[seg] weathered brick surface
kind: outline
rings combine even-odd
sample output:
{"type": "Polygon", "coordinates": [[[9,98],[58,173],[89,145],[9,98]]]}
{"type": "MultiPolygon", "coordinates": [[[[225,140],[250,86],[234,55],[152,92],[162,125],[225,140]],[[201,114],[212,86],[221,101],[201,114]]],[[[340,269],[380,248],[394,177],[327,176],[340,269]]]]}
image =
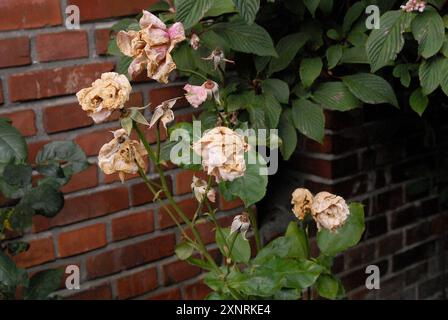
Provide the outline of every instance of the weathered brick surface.
{"type": "Polygon", "coordinates": [[[38,60],[41,62],[45,62],[61,60],[69,60],[71,59],[88,57],[89,52],[87,32],[83,31],[66,31],[68,32],[49,33],[36,35],[36,47],[38,60]]]}
{"type": "Polygon", "coordinates": [[[25,37],[12,38],[0,39],[0,68],[19,66],[26,65],[31,63],[30,48],[30,42],[29,38],[25,36],[25,37]]]}

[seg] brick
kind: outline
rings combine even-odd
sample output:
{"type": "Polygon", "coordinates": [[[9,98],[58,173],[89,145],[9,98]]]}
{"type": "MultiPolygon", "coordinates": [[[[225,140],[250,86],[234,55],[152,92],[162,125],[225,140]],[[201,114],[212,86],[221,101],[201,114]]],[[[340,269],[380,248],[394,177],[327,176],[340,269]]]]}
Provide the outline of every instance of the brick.
{"type": "Polygon", "coordinates": [[[176,188],[175,189],[175,193],[176,195],[180,195],[184,194],[191,193],[192,190],[191,187],[193,176],[195,176],[204,180],[207,181],[207,176],[205,172],[200,172],[189,170],[182,170],[176,175],[175,179],[176,183],[175,184],[176,188]]]}
{"type": "MultiPolygon", "coordinates": [[[[213,243],[215,240],[215,225],[210,221],[200,223],[196,224],[196,228],[203,243],[208,244],[213,243]]],[[[228,216],[218,219],[218,225],[222,227],[227,227],[231,225],[233,218],[233,216],[228,216]]],[[[190,228],[186,228],[186,232],[189,237],[193,239],[195,238],[190,228]]]]}
{"type": "Polygon", "coordinates": [[[211,289],[201,281],[185,286],[185,300],[203,300],[211,291],[211,289]]]}
{"type": "Polygon", "coordinates": [[[0,115],[1,118],[7,118],[12,121],[12,125],[20,131],[22,135],[26,136],[26,137],[35,135],[37,132],[35,121],[36,117],[33,110],[23,110],[25,111],[20,111],[9,113],[5,113],[0,115]]]}
{"type": "MultiPolygon", "coordinates": [[[[348,292],[358,288],[365,288],[365,281],[366,277],[365,270],[365,266],[355,270],[352,270],[347,274],[342,277],[341,278],[342,283],[346,291],[348,292]]],[[[372,263],[380,268],[380,272],[381,278],[387,274],[388,266],[388,260],[383,260],[378,262],[372,263]]]]}
{"type": "Polygon", "coordinates": [[[96,54],[99,55],[106,55],[108,51],[108,46],[110,38],[111,33],[111,29],[101,29],[99,30],[95,30],[95,36],[96,54]]]}
{"type": "Polygon", "coordinates": [[[78,144],[83,150],[87,156],[93,156],[98,155],[100,148],[105,144],[113,139],[113,134],[110,132],[118,129],[118,127],[113,127],[111,128],[104,129],[82,134],[75,138],[74,142],[78,144]]]}
{"type": "Polygon", "coordinates": [[[112,293],[109,282],[105,284],[99,285],[77,293],[68,297],[68,299],[73,300],[111,300],[112,298],[112,293]]]}
{"type": "Polygon", "coordinates": [[[153,290],[158,287],[157,278],[157,273],[156,268],[151,268],[130,275],[117,280],[117,293],[119,299],[127,299],[132,298],[153,290]]]}
{"type": "Polygon", "coordinates": [[[128,190],[124,187],[118,188],[91,193],[70,198],[66,198],[64,207],[60,213],[54,218],[47,218],[40,216],[33,217],[34,229],[39,232],[55,226],[61,226],[105,215],[109,213],[120,211],[128,208],[129,206],[128,190]]]}
{"type": "Polygon", "coordinates": [[[21,37],[17,38],[9,38],[0,40],[0,68],[2,68],[27,65],[31,63],[30,50],[30,42],[28,37],[21,37]]]}
{"type": "Polygon", "coordinates": [[[389,235],[385,238],[379,241],[379,256],[381,257],[386,256],[390,254],[393,254],[403,248],[403,236],[401,232],[400,233],[389,235]]]}
{"type": "Polygon", "coordinates": [[[181,298],[181,293],[179,288],[171,288],[169,289],[156,294],[154,294],[149,297],[148,296],[148,300],[180,300],[181,298]]]}
{"type": "Polygon", "coordinates": [[[428,270],[428,265],[425,261],[425,263],[420,264],[406,271],[405,276],[405,285],[408,286],[417,282],[423,277],[423,275],[427,274],[428,270]]]}
{"type": "Polygon", "coordinates": [[[109,250],[100,254],[93,256],[87,258],[87,266],[88,278],[90,279],[114,273],[131,268],[172,255],[174,253],[175,239],[174,234],[167,234],[155,238],[146,240],[138,243],[133,243],[127,246],[109,250]]]}
{"type": "MultiPolygon", "coordinates": [[[[175,211],[171,205],[163,206],[159,211],[158,218],[159,228],[163,229],[177,225],[171,218],[167,210],[167,208],[173,213],[178,220],[178,222],[182,224],[183,222],[180,217],[178,217],[175,211]]],[[[192,219],[198,207],[198,203],[195,198],[186,199],[178,202],[178,205],[189,219],[192,219]]]]}
{"type": "Polygon", "coordinates": [[[314,175],[328,179],[334,179],[358,173],[358,160],[356,155],[352,155],[332,161],[310,157],[304,154],[299,154],[293,155],[292,160],[291,161],[295,169],[299,170],[301,172],[314,175]]]}
{"type": "MultiPolygon", "coordinates": [[[[154,196],[148,188],[145,183],[140,183],[132,186],[130,191],[131,193],[131,205],[134,206],[138,206],[147,203],[153,202],[154,200],[154,196]]],[[[170,177],[166,177],[167,182],[170,193],[172,189],[172,182],[170,177]]],[[[152,181],[160,185],[161,183],[159,179],[153,179],[152,181]]],[[[160,199],[165,198],[165,194],[160,192],[159,197],[160,199]]]]}
{"type": "Polygon", "coordinates": [[[66,31],[64,32],[50,33],[40,34],[36,36],[36,48],[38,61],[43,62],[74,59],[88,57],[89,53],[88,44],[88,37],[86,31],[66,31]]]}
{"type": "Polygon", "coordinates": [[[220,196],[219,199],[219,208],[224,211],[234,209],[240,207],[244,207],[244,203],[238,198],[235,199],[230,201],[225,200],[223,196],[220,196]]]}
{"type": "Polygon", "coordinates": [[[191,265],[184,261],[177,261],[170,263],[163,266],[164,278],[164,285],[175,284],[194,277],[200,274],[201,270],[199,267],[191,265]]]}
{"type": "Polygon", "coordinates": [[[115,17],[134,15],[140,13],[144,9],[148,9],[153,3],[159,2],[156,0],[135,0],[131,2],[125,2],[121,0],[69,0],[67,4],[76,5],[79,7],[81,13],[81,21],[87,21],[96,20],[115,17]]]}
{"type": "Polygon", "coordinates": [[[51,238],[43,238],[41,239],[32,240],[28,242],[30,246],[28,251],[21,253],[14,257],[14,261],[16,262],[18,267],[23,268],[27,268],[45,263],[51,261],[55,259],[55,254],[54,249],[53,242],[51,238]]]}
{"type": "Polygon", "coordinates": [[[96,165],[90,165],[87,169],[72,176],[70,180],[66,185],[61,188],[61,191],[65,193],[70,193],[72,192],[95,187],[98,185],[98,169],[96,165]]]}
{"type": "Polygon", "coordinates": [[[18,74],[14,74],[9,77],[8,82],[10,94],[10,99],[12,102],[33,100],[51,97],[73,94],[85,87],[89,87],[93,81],[100,77],[101,74],[112,70],[115,64],[108,62],[103,63],[99,63],[66,67],[25,72],[18,74]]]}
{"type": "Polygon", "coordinates": [[[410,249],[404,252],[398,254],[393,257],[393,270],[394,272],[405,268],[417,262],[422,261],[433,255],[435,251],[435,244],[432,240],[431,242],[424,243],[410,249]]]}
{"type": "Polygon", "coordinates": [[[386,233],[387,233],[388,228],[387,221],[387,217],[384,215],[380,216],[377,216],[372,219],[371,219],[366,222],[366,228],[365,235],[366,239],[369,239],[377,237],[386,233]]]}
{"type": "Polygon", "coordinates": [[[128,215],[121,217],[116,218],[112,220],[112,239],[116,241],[152,232],[154,229],[154,215],[152,210],[148,210],[146,211],[128,215]]]}
{"type": "Polygon", "coordinates": [[[401,210],[392,212],[391,217],[391,226],[393,229],[397,229],[416,222],[417,221],[422,217],[422,209],[419,207],[415,206],[411,206],[401,210]]]}
{"type": "Polygon", "coordinates": [[[395,276],[384,281],[381,281],[380,288],[378,291],[378,296],[379,294],[380,299],[393,299],[394,296],[397,295],[397,288],[403,288],[404,286],[404,282],[405,278],[403,274],[398,274],[400,275],[395,276]]]}
{"type": "Polygon", "coordinates": [[[418,242],[422,242],[424,241],[433,235],[432,229],[432,225],[430,221],[426,221],[418,224],[419,225],[414,226],[406,231],[406,245],[411,245],[418,242]]]}
{"type": "Polygon", "coordinates": [[[431,297],[435,295],[436,293],[441,292],[444,290],[445,278],[444,280],[443,276],[439,276],[431,279],[419,285],[418,290],[418,298],[421,299],[426,299],[431,297]]]}
{"type": "Polygon", "coordinates": [[[0,3],[0,30],[15,30],[44,27],[48,25],[52,26],[61,24],[62,20],[60,4],[60,0],[33,0],[31,9],[29,0],[2,0],[0,3]]]}
{"type": "Polygon", "coordinates": [[[367,264],[373,260],[374,260],[375,256],[375,244],[371,243],[369,244],[360,244],[346,253],[345,258],[346,264],[349,269],[359,266],[363,264],[367,264]]]}
{"type": "MultiPolygon", "coordinates": [[[[151,111],[154,111],[155,108],[163,102],[170,99],[177,97],[184,97],[185,93],[182,86],[163,86],[165,87],[156,88],[149,90],[149,96],[151,107],[151,111]]],[[[173,108],[176,109],[189,106],[187,100],[183,98],[179,99],[173,108]]]]}
{"type": "Polygon", "coordinates": [[[79,229],[66,232],[60,234],[58,239],[59,255],[61,257],[66,257],[90,251],[107,245],[106,232],[106,225],[102,223],[89,226],[79,229]]]}
{"type": "Polygon", "coordinates": [[[397,208],[403,204],[403,192],[401,187],[399,187],[394,189],[378,195],[377,198],[377,206],[378,212],[384,212],[388,210],[393,210],[397,208]]]}

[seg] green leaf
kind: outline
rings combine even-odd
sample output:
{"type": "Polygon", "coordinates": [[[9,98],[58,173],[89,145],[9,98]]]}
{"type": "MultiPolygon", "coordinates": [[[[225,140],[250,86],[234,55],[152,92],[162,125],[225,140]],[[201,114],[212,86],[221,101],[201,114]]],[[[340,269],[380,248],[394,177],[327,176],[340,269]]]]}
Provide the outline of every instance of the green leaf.
{"type": "Polygon", "coordinates": [[[32,173],[32,169],[30,165],[24,164],[17,164],[11,163],[5,166],[3,177],[0,177],[0,189],[4,196],[10,199],[17,199],[22,197],[31,187],[32,173]]]}
{"type": "Polygon", "coordinates": [[[422,88],[422,94],[428,95],[435,91],[442,81],[446,74],[448,62],[448,59],[439,56],[423,61],[420,65],[419,70],[419,74],[420,84],[422,88]]]}
{"type": "Polygon", "coordinates": [[[344,48],[343,51],[343,55],[340,62],[342,64],[369,64],[369,62],[365,48],[365,46],[359,46],[361,47],[344,48]]]}
{"type": "Polygon", "coordinates": [[[88,167],[88,163],[87,158],[80,146],[71,141],[55,141],[47,144],[39,151],[36,157],[36,164],[40,166],[55,164],[62,164],[63,171],[66,177],[70,177],[72,175],[80,172],[84,170],[88,167]]]}
{"type": "Polygon", "coordinates": [[[234,3],[239,12],[242,17],[247,23],[248,24],[252,24],[254,21],[257,13],[260,7],[260,0],[233,0],[234,3]]]}
{"type": "Polygon", "coordinates": [[[39,272],[33,276],[30,280],[29,286],[25,289],[24,296],[25,300],[45,300],[49,298],[49,296],[59,288],[62,280],[63,273],[63,269],[52,269],[39,272]]]}
{"type": "Polygon", "coordinates": [[[259,297],[268,297],[272,296],[280,289],[281,285],[279,276],[270,274],[254,275],[250,275],[243,273],[239,273],[233,272],[229,275],[227,283],[230,287],[234,289],[239,291],[248,296],[259,297]]]}
{"type": "Polygon", "coordinates": [[[290,93],[288,84],[282,80],[271,78],[272,79],[267,79],[263,81],[262,86],[263,91],[272,93],[279,102],[282,103],[287,104],[289,101],[289,97],[290,93]]]}
{"type": "Polygon", "coordinates": [[[410,66],[407,64],[399,64],[395,66],[393,70],[393,76],[400,79],[401,84],[406,87],[409,87],[411,79],[411,76],[409,70],[410,70],[410,66]]]}
{"type": "Polygon", "coordinates": [[[435,55],[442,48],[445,38],[445,31],[444,24],[443,20],[437,11],[433,10],[425,10],[424,12],[417,15],[413,21],[411,26],[412,32],[415,38],[419,44],[419,54],[425,58],[429,58],[435,55]]]}
{"type": "Polygon", "coordinates": [[[318,6],[319,6],[320,0],[303,0],[303,2],[307,8],[308,10],[311,14],[313,18],[315,17],[315,13],[318,6]]]}
{"type": "Polygon", "coordinates": [[[310,87],[320,74],[322,70],[323,64],[321,58],[317,57],[313,58],[306,58],[302,60],[300,67],[300,76],[303,84],[305,88],[306,88],[310,87]]]}
{"type": "Polygon", "coordinates": [[[332,12],[334,4],[333,0],[320,0],[319,9],[327,15],[328,15],[332,12]]]}
{"type": "Polygon", "coordinates": [[[344,33],[348,32],[351,28],[354,22],[364,13],[365,9],[367,6],[366,2],[363,0],[364,1],[359,1],[355,3],[348,9],[343,22],[343,26],[342,28],[344,33]]]}
{"type": "Polygon", "coordinates": [[[366,103],[372,104],[389,103],[396,107],[399,107],[397,99],[393,90],[390,84],[385,80],[377,75],[365,73],[358,73],[358,74],[346,76],[342,77],[343,82],[348,88],[355,97],[366,103]]]}
{"type": "Polygon", "coordinates": [[[322,297],[329,299],[336,299],[338,295],[340,283],[339,282],[334,276],[327,274],[321,274],[317,280],[316,285],[317,293],[322,297]]]}
{"type": "Polygon", "coordinates": [[[349,204],[350,213],[347,220],[343,226],[334,232],[329,231],[325,229],[321,229],[317,234],[317,244],[321,252],[327,255],[333,256],[357,244],[360,240],[365,229],[364,216],[364,210],[362,204],[356,203],[349,204]]]}
{"type": "Polygon", "coordinates": [[[10,287],[14,288],[23,282],[26,277],[26,271],[18,268],[12,260],[0,250],[0,284],[5,287],[10,287]]]}
{"type": "Polygon", "coordinates": [[[232,0],[212,0],[213,3],[210,9],[206,12],[204,16],[207,17],[215,17],[220,16],[224,14],[232,13],[236,12],[236,9],[232,0]]]}
{"type": "Polygon", "coordinates": [[[289,159],[295,150],[297,145],[297,133],[293,123],[292,118],[291,109],[287,108],[289,109],[284,109],[282,113],[280,118],[278,130],[279,130],[279,135],[282,140],[282,144],[280,146],[280,151],[284,159],[287,160],[289,159]]]}
{"type": "Polygon", "coordinates": [[[301,99],[293,101],[292,115],[293,121],[295,126],[301,133],[310,138],[320,143],[324,142],[323,141],[324,133],[325,119],[323,111],[321,107],[307,100],[301,99]]]}
{"type": "Polygon", "coordinates": [[[278,54],[278,57],[272,59],[269,65],[268,74],[272,74],[279,71],[283,70],[288,67],[291,62],[300,50],[305,44],[309,39],[309,35],[305,33],[301,32],[299,33],[291,34],[286,36],[279,40],[276,46],[276,50],[278,54]]]}
{"type": "Polygon", "coordinates": [[[187,259],[187,262],[191,264],[199,267],[205,270],[211,271],[215,269],[214,268],[208,261],[191,257],[187,259]]]}
{"type": "Polygon", "coordinates": [[[301,290],[299,289],[282,289],[276,293],[274,297],[274,300],[299,300],[301,296],[301,290]]]}
{"type": "Polygon", "coordinates": [[[370,62],[372,73],[387,65],[391,60],[395,60],[398,54],[402,50],[404,43],[404,39],[403,34],[409,26],[412,18],[414,15],[399,10],[397,11],[391,11],[387,12],[380,17],[381,25],[380,29],[373,29],[367,41],[366,46],[367,56],[370,62]]]}
{"type": "Polygon", "coordinates": [[[231,252],[230,257],[234,262],[243,263],[248,263],[250,259],[251,254],[251,250],[249,241],[245,240],[240,233],[230,235],[230,228],[220,228],[215,231],[215,236],[216,242],[221,252],[225,257],[229,257],[229,252],[231,248],[231,252]],[[233,238],[236,234],[236,239],[232,247],[231,247],[233,238]]]}
{"type": "Polygon", "coordinates": [[[121,118],[120,121],[121,126],[127,133],[129,135],[131,134],[133,126],[133,122],[131,118],[129,117],[123,117],[125,118],[121,118]]]}
{"type": "Polygon", "coordinates": [[[16,242],[11,242],[6,245],[8,253],[13,256],[14,256],[20,253],[25,252],[29,249],[30,246],[29,243],[21,241],[14,241],[16,242]]]}
{"type": "Polygon", "coordinates": [[[0,168],[3,169],[5,165],[12,162],[17,163],[26,161],[28,155],[27,146],[24,138],[17,129],[10,124],[9,120],[1,119],[0,124],[0,168]]]}
{"type": "Polygon", "coordinates": [[[233,21],[235,22],[219,23],[215,25],[211,28],[223,38],[230,48],[236,51],[255,54],[261,56],[277,56],[272,40],[268,32],[260,26],[256,24],[248,25],[241,21],[233,21]]]}
{"type": "Polygon", "coordinates": [[[277,127],[279,122],[280,116],[282,112],[282,108],[280,104],[272,93],[263,93],[262,97],[263,101],[263,105],[265,118],[265,122],[267,126],[267,128],[272,129],[278,128],[277,127]]]}
{"type": "Polygon", "coordinates": [[[309,248],[308,238],[305,231],[301,228],[298,227],[297,223],[293,221],[289,224],[285,234],[285,238],[286,237],[292,238],[296,243],[293,247],[295,250],[294,256],[297,258],[304,259],[308,259],[310,255],[309,248]]]}
{"type": "Polygon", "coordinates": [[[185,29],[189,29],[195,25],[203,18],[205,14],[212,6],[213,2],[210,0],[176,0],[176,20],[182,22],[185,29]]]}
{"type": "Polygon", "coordinates": [[[341,36],[337,30],[333,29],[329,29],[326,34],[327,36],[328,37],[333,40],[337,41],[341,39],[341,36]]]}
{"type": "Polygon", "coordinates": [[[360,106],[361,102],[354,96],[351,93],[345,85],[341,82],[326,82],[319,86],[312,96],[313,100],[321,105],[325,109],[341,111],[346,111],[351,110],[360,106]]]}
{"type": "Polygon", "coordinates": [[[120,56],[118,62],[116,66],[116,72],[120,74],[122,74],[128,77],[129,79],[129,74],[128,70],[133,60],[131,57],[125,56],[120,56]]]}
{"type": "Polygon", "coordinates": [[[429,101],[427,96],[423,94],[422,89],[423,88],[416,88],[418,89],[414,90],[410,97],[410,98],[409,102],[412,109],[421,116],[422,116],[428,105],[429,101]]]}
{"type": "Polygon", "coordinates": [[[123,19],[114,24],[111,28],[111,30],[117,33],[122,30],[126,31],[131,24],[138,23],[138,22],[136,19],[132,18],[126,18],[124,19],[123,19]]]}
{"type": "Polygon", "coordinates": [[[181,260],[186,260],[189,258],[190,258],[194,251],[194,248],[192,247],[190,243],[184,241],[176,245],[175,249],[175,253],[177,257],[181,260]]]}
{"type": "Polygon", "coordinates": [[[23,231],[31,227],[32,225],[32,219],[35,212],[34,211],[29,205],[24,205],[20,203],[14,208],[14,210],[12,214],[9,218],[9,222],[14,230],[19,231],[23,231]]]}
{"type": "Polygon", "coordinates": [[[64,199],[63,195],[53,184],[49,183],[42,183],[28,192],[21,200],[20,205],[27,206],[35,210],[37,215],[38,214],[48,217],[53,217],[63,208],[64,204],[64,199]]]}
{"type": "Polygon", "coordinates": [[[328,65],[328,69],[332,69],[338,64],[342,57],[343,52],[342,47],[341,45],[333,45],[328,48],[326,54],[328,65]]]}

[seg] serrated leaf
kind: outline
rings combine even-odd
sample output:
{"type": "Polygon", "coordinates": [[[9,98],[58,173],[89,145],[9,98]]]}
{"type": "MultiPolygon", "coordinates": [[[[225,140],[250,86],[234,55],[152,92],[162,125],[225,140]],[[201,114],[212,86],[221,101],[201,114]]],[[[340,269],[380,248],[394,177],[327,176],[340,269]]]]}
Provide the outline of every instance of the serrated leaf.
{"type": "Polygon", "coordinates": [[[273,129],[277,128],[282,110],[282,108],[280,104],[273,94],[271,93],[264,93],[262,97],[263,101],[264,114],[265,118],[265,122],[267,126],[268,129],[273,129]]]}
{"type": "Polygon", "coordinates": [[[261,56],[277,56],[272,40],[268,32],[260,26],[256,24],[248,25],[241,21],[233,21],[235,22],[218,23],[211,28],[220,35],[219,36],[223,38],[230,48],[236,51],[255,54],[261,56]]]}
{"type": "Polygon", "coordinates": [[[343,28],[343,32],[348,32],[353,24],[364,12],[367,5],[366,5],[365,1],[360,1],[355,3],[348,9],[346,14],[344,18],[343,25],[342,30],[343,28]]]}
{"type": "Polygon", "coordinates": [[[443,20],[437,11],[433,10],[425,10],[424,12],[417,15],[413,21],[411,26],[412,32],[415,38],[419,44],[419,54],[426,59],[435,55],[442,48],[445,38],[445,31],[444,24],[443,20]]]}
{"type": "Polygon", "coordinates": [[[257,13],[260,7],[260,0],[233,0],[234,3],[239,12],[242,17],[248,24],[252,24],[254,21],[257,13]]]}
{"type": "Polygon", "coordinates": [[[323,64],[321,58],[317,57],[313,58],[306,58],[302,60],[300,67],[300,77],[305,88],[310,87],[320,74],[322,70],[323,64]]]}
{"type": "Polygon", "coordinates": [[[359,46],[361,47],[344,48],[343,50],[343,54],[340,62],[343,64],[369,64],[369,62],[365,48],[365,46],[359,46]]]}
{"type": "Polygon", "coordinates": [[[389,103],[398,108],[398,102],[392,87],[387,81],[377,75],[365,73],[358,73],[358,74],[347,76],[342,77],[343,82],[348,88],[355,97],[366,103],[372,104],[389,103]]]}
{"type": "Polygon", "coordinates": [[[297,145],[297,133],[295,128],[292,122],[292,118],[291,109],[288,108],[284,110],[280,118],[278,130],[279,130],[279,135],[282,140],[282,144],[280,146],[280,151],[284,159],[288,160],[295,150],[297,145]]]}
{"type": "Polygon", "coordinates": [[[64,204],[64,199],[63,195],[53,184],[49,183],[43,183],[34,188],[27,193],[21,200],[19,204],[33,209],[38,214],[42,215],[46,217],[53,217],[63,208],[64,204]]]}
{"type": "Polygon", "coordinates": [[[380,17],[381,25],[380,29],[373,29],[367,41],[366,46],[367,56],[370,62],[372,73],[387,65],[391,60],[395,60],[398,54],[402,49],[404,45],[404,39],[403,34],[409,26],[414,15],[399,10],[397,11],[391,11],[387,12],[380,17]]]}
{"type": "Polygon", "coordinates": [[[342,57],[343,51],[343,50],[341,45],[335,45],[331,46],[327,49],[326,56],[328,64],[328,69],[332,69],[338,64],[342,57]]]}
{"type": "Polygon", "coordinates": [[[289,101],[289,97],[290,93],[288,84],[282,80],[271,78],[272,79],[267,79],[263,81],[262,86],[264,92],[268,92],[274,95],[277,100],[281,103],[287,104],[289,101]]]}
{"type": "Polygon", "coordinates": [[[278,57],[272,59],[269,65],[268,74],[272,74],[279,71],[284,70],[291,62],[297,54],[298,52],[305,44],[309,39],[309,35],[305,33],[301,32],[299,33],[291,34],[286,36],[279,40],[276,46],[278,57]]]}
{"type": "Polygon", "coordinates": [[[351,110],[360,106],[361,102],[356,98],[342,82],[326,82],[319,86],[312,96],[313,100],[321,105],[325,109],[341,111],[346,111],[351,110]]]}
{"type": "Polygon", "coordinates": [[[445,72],[448,71],[446,68],[448,64],[448,59],[438,56],[425,60],[420,64],[419,71],[419,78],[422,89],[423,94],[428,95],[435,91],[439,85],[440,85],[446,74],[445,72]]]}
{"type": "Polygon", "coordinates": [[[414,90],[410,97],[409,102],[412,109],[421,116],[424,112],[428,106],[429,100],[427,96],[423,94],[422,89],[423,88],[416,88],[418,89],[414,90]]]}
{"type": "Polygon", "coordinates": [[[177,0],[176,3],[176,20],[182,22],[185,29],[189,29],[195,25],[203,18],[205,14],[212,6],[213,2],[210,0],[177,0]]]}
{"type": "Polygon", "coordinates": [[[321,107],[307,100],[300,99],[293,102],[292,115],[293,121],[295,126],[301,133],[310,138],[320,143],[322,143],[324,135],[325,119],[323,111],[321,107]]]}

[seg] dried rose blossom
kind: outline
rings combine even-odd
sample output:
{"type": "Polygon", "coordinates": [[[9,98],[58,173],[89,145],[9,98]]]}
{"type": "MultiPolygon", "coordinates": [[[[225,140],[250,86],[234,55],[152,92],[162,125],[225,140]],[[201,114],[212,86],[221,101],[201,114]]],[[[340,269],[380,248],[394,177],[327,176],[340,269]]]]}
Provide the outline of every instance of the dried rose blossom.
{"type": "Polygon", "coordinates": [[[144,156],[148,154],[141,142],[135,140],[131,140],[124,129],[120,129],[113,132],[114,136],[114,139],[102,146],[99,152],[98,160],[98,164],[101,170],[106,174],[118,173],[121,181],[124,182],[124,176],[126,173],[130,174],[134,174],[138,172],[140,168],[145,169],[146,167],[144,156]]]}
{"type": "Polygon", "coordinates": [[[113,72],[109,72],[101,74],[101,78],[93,82],[91,87],[80,90],[76,95],[83,110],[93,119],[95,123],[100,123],[105,121],[112,113],[115,110],[124,108],[125,103],[129,100],[129,96],[132,90],[132,88],[126,76],[113,72]]]}
{"type": "Polygon", "coordinates": [[[219,87],[217,83],[208,79],[207,81],[200,86],[196,86],[188,84],[183,87],[186,92],[185,96],[187,100],[194,108],[198,108],[202,104],[208,99],[214,98],[216,103],[220,105],[219,87]]]}
{"type": "Polygon", "coordinates": [[[140,31],[120,31],[117,35],[117,45],[123,54],[133,58],[133,60],[128,70],[130,76],[133,77],[146,69],[148,77],[162,83],[167,83],[169,75],[176,67],[170,52],[174,49],[175,45],[185,40],[185,33],[182,23],[178,22],[168,28],[158,17],[147,11],[143,11],[143,15],[140,21],[140,31]]]}
{"type": "Polygon", "coordinates": [[[313,217],[317,224],[319,230],[323,228],[334,231],[343,226],[347,219],[350,213],[347,205],[345,201],[342,197],[326,192],[319,192],[314,198],[312,206],[312,213],[313,217]]]}
{"type": "Polygon", "coordinates": [[[216,200],[216,193],[214,189],[209,189],[207,193],[207,182],[194,176],[193,177],[191,187],[197,200],[197,201],[201,203],[204,199],[204,196],[207,196],[208,200],[214,203],[216,200]]]}
{"type": "Polygon", "coordinates": [[[250,220],[247,214],[243,213],[242,215],[238,215],[234,217],[231,227],[230,235],[236,232],[241,232],[243,239],[247,240],[246,238],[246,234],[248,230],[250,227],[250,220]]]}
{"type": "Polygon", "coordinates": [[[209,175],[215,176],[217,182],[224,181],[232,181],[235,179],[244,175],[246,167],[244,155],[249,149],[249,145],[244,141],[244,137],[241,136],[234,131],[226,127],[217,127],[204,133],[201,139],[193,144],[193,150],[202,157],[202,165],[209,175]]]}
{"type": "Polygon", "coordinates": [[[198,50],[200,46],[200,39],[198,35],[194,33],[191,35],[190,42],[190,46],[191,46],[193,50],[198,50]]]}
{"type": "Polygon", "coordinates": [[[303,220],[307,214],[311,214],[312,212],[313,196],[309,190],[307,189],[302,188],[298,188],[294,192],[293,191],[291,204],[295,205],[294,206],[293,209],[293,213],[295,214],[298,219],[303,220]]]}
{"type": "Polygon", "coordinates": [[[159,121],[160,121],[165,129],[167,128],[167,124],[173,121],[174,119],[174,113],[172,110],[173,107],[179,98],[175,98],[165,101],[155,108],[154,112],[149,124],[149,128],[151,128],[159,121]]]}
{"type": "Polygon", "coordinates": [[[234,61],[226,59],[223,51],[217,48],[212,51],[212,52],[208,57],[204,58],[201,59],[205,60],[209,60],[213,62],[214,68],[216,70],[218,69],[219,65],[223,62],[225,62],[233,64],[235,63],[234,61]]]}

